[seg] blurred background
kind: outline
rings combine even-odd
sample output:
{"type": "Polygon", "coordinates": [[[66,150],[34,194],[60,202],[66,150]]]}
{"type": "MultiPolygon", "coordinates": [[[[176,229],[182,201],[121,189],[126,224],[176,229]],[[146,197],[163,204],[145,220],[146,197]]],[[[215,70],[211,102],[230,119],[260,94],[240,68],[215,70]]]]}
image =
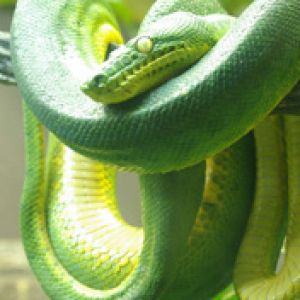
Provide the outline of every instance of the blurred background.
{"type": "MultiPolygon", "coordinates": [[[[40,289],[28,266],[25,258],[20,240],[19,221],[19,205],[23,182],[24,164],[23,129],[22,104],[22,100],[17,88],[13,86],[5,86],[0,84],[0,300],[38,300],[48,299],[40,289]]],[[[121,211],[125,219],[130,223],[134,225],[140,225],[140,207],[138,187],[138,180],[136,175],[122,172],[118,174],[117,181],[117,194],[121,211]]],[[[134,21],[138,24],[153,1],[154,0],[126,0],[127,4],[134,21]]],[[[0,31],[9,31],[13,9],[9,7],[0,7],[0,31]]]]}

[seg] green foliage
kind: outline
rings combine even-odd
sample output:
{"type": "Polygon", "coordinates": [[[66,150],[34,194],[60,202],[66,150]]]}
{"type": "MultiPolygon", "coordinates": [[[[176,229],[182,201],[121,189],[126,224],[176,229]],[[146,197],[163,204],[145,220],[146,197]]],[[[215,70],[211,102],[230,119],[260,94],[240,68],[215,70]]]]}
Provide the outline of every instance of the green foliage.
{"type": "Polygon", "coordinates": [[[15,4],[16,0],[0,0],[0,5],[4,6],[13,5],[15,4]]]}
{"type": "Polygon", "coordinates": [[[219,1],[230,14],[234,15],[238,15],[254,0],[219,0],[219,1]]]}
{"type": "Polygon", "coordinates": [[[143,19],[146,13],[150,7],[155,1],[156,0],[142,0],[144,1],[136,0],[124,0],[124,2],[126,5],[131,11],[135,22],[136,22],[140,23],[143,19]]]}

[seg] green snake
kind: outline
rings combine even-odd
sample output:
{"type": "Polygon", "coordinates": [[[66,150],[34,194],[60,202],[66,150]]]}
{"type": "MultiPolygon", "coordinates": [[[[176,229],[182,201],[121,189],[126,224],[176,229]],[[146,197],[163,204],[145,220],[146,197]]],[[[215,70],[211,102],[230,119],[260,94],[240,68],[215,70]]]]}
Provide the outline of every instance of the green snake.
{"type": "Polygon", "coordinates": [[[255,159],[253,134],[247,133],[267,116],[300,79],[300,5],[298,0],[257,0],[236,20],[229,16],[219,2],[204,0],[192,1],[158,0],[147,15],[137,36],[110,54],[107,61],[99,67],[110,43],[122,43],[111,7],[104,1],[61,1],[19,0],[15,14],[12,33],[13,67],[17,82],[25,101],[25,126],[27,153],[27,166],[21,216],[23,240],[30,264],[51,299],[210,299],[232,282],[233,272],[237,297],[244,299],[300,299],[299,230],[297,215],[299,208],[299,122],[298,117],[269,117],[255,129],[257,180],[255,189],[255,159]],[[132,227],[125,223],[118,210],[114,193],[116,168],[101,163],[107,163],[139,173],[143,213],[143,229],[132,227]],[[286,260],[281,270],[275,275],[276,264],[284,236],[286,236],[286,260]],[[46,161],[42,127],[36,117],[54,133],[50,137],[46,161]],[[247,231],[236,260],[253,199],[254,204],[247,231]],[[125,102],[113,105],[102,105],[99,101],[106,103],[125,102]]]}

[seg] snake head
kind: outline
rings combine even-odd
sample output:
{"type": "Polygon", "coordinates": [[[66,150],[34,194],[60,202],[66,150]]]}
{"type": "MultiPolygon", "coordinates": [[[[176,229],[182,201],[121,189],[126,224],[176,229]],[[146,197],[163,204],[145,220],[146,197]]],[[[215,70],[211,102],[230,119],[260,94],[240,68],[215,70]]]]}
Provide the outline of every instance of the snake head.
{"type": "Polygon", "coordinates": [[[87,95],[96,101],[106,104],[110,104],[122,102],[132,98],[159,85],[184,71],[203,56],[218,40],[225,32],[224,27],[228,28],[233,18],[220,15],[219,18],[210,19],[206,17],[197,16],[191,13],[185,12],[177,12],[164,17],[147,27],[147,32],[140,32],[137,37],[130,40],[124,45],[111,53],[108,58],[100,67],[100,71],[84,84],[81,88],[87,95]]]}

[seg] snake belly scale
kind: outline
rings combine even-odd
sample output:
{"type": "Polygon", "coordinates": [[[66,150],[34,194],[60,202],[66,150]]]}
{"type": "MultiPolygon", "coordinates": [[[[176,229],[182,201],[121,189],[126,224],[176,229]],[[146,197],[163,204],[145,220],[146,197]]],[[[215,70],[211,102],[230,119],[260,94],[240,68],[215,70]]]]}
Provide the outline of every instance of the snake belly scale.
{"type": "MultiPolygon", "coordinates": [[[[88,93],[94,86],[84,84],[97,72],[109,42],[122,43],[113,14],[107,1],[61,1],[19,0],[15,14],[12,33],[12,51],[14,71],[25,102],[25,123],[27,151],[27,173],[23,197],[21,218],[24,245],[32,267],[51,299],[140,299],[210,299],[232,281],[234,264],[254,196],[255,167],[254,140],[250,131],[268,114],[300,79],[300,6],[297,0],[257,0],[233,23],[218,1],[193,1],[159,0],[152,7],[138,33],[141,37],[149,36],[155,23],[179,12],[191,13],[202,17],[202,24],[212,24],[202,34],[209,34],[202,55],[176,71],[177,76],[158,86],[161,78],[151,86],[151,90],[134,88],[134,78],[124,85],[135,98],[113,106],[107,106],[94,101],[80,90],[88,93]],[[113,192],[115,170],[91,159],[139,172],[143,214],[143,230],[128,226],[118,213],[113,192]],[[51,136],[46,160],[41,122],[58,137],[51,136]],[[211,15],[225,16],[214,23],[209,21],[211,15]],[[128,237],[128,243],[122,242],[124,237],[128,237]]],[[[235,271],[238,296],[242,299],[252,299],[247,293],[249,280],[244,288],[244,276],[239,274],[244,261],[242,248],[235,271]]],[[[285,285],[279,281],[279,285],[286,293],[275,299],[297,299],[299,283],[285,285]]],[[[133,52],[128,41],[122,49],[126,52],[108,60],[120,61],[133,52]]],[[[287,236],[294,242],[294,232],[298,230],[293,217],[288,216],[292,225],[288,225],[287,236]]],[[[288,162],[293,161],[294,153],[288,152],[288,162]]],[[[292,204],[291,214],[300,206],[292,204]]],[[[180,27],[173,30],[180,35],[180,27]]],[[[152,49],[142,44],[141,49],[152,49]]],[[[290,278],[298,278],[296,273],[290,278]]]]}

